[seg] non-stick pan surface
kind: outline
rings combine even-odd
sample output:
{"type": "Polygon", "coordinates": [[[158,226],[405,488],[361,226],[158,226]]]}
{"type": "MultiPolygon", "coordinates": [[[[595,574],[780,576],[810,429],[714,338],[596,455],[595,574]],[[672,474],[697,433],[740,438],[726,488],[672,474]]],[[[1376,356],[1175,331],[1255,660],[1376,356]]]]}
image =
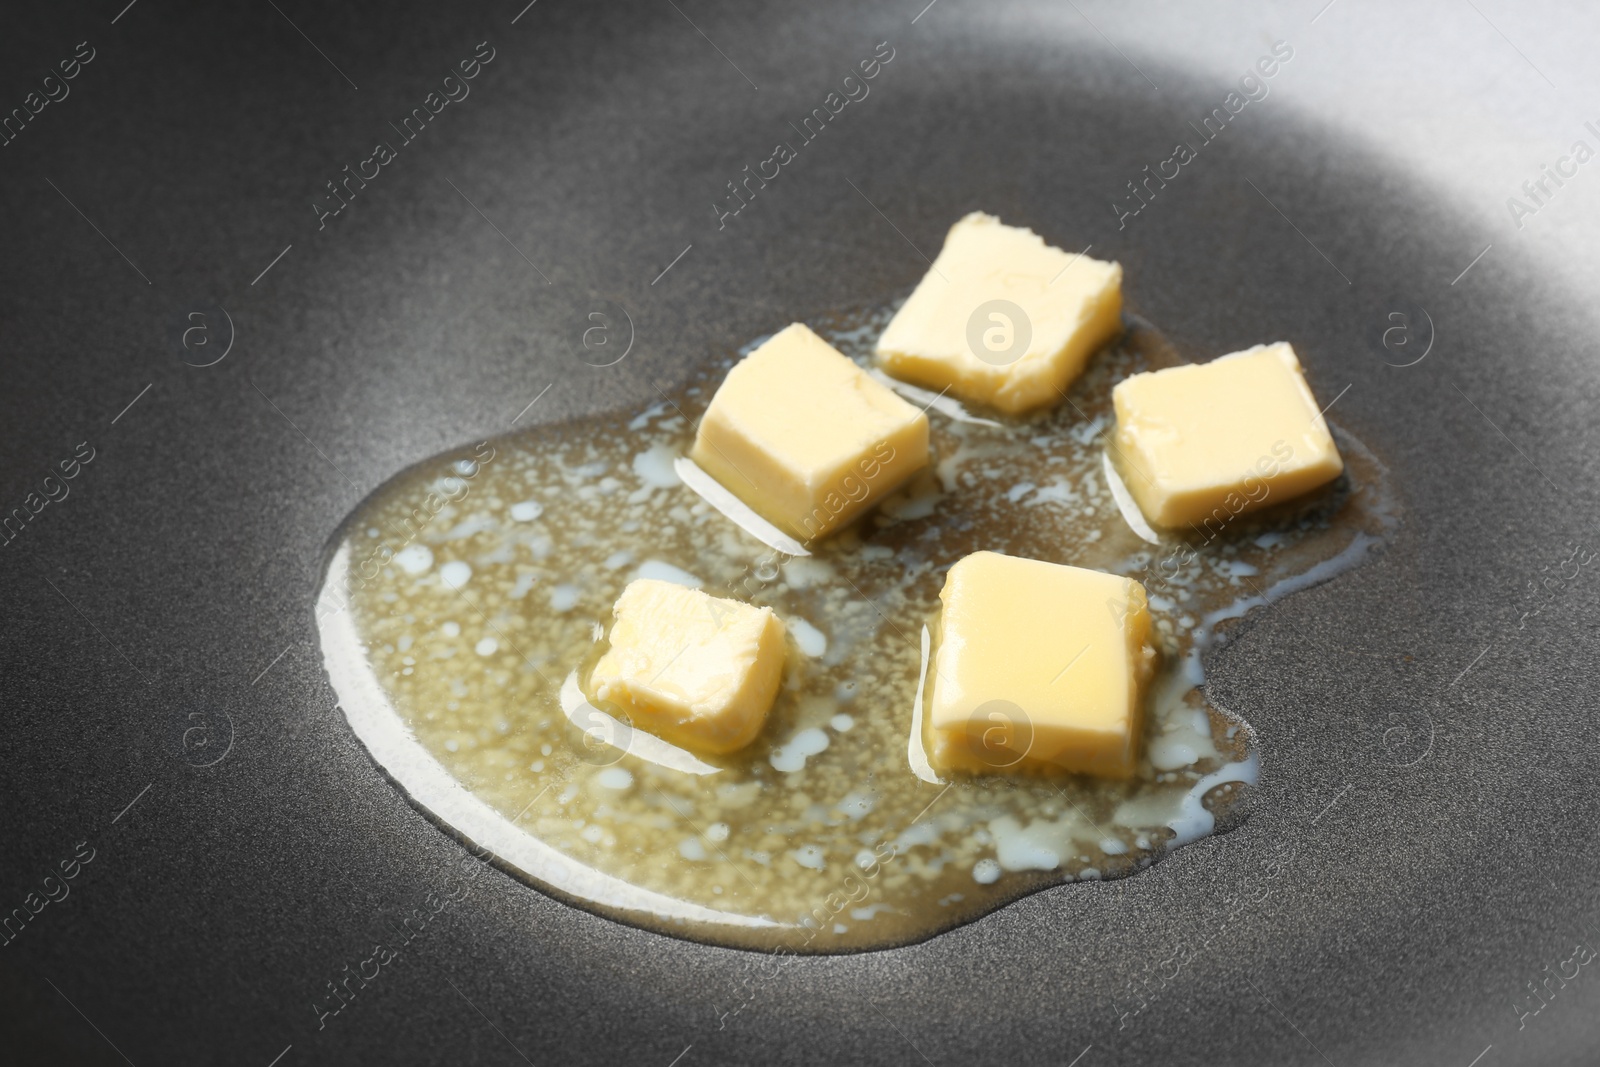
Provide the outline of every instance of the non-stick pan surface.
{"type": "Polygon", "coordinates": [[[0,37],[0,108],[19,108],[0,148],[0,509],[24,508],[3,548],[0,910],[30,912],[0,946],[0,1060],[33,1063],[598,1063],[1480,1064],[1588,1063],[1600,1043],[1596,828],[1597,394],[1594,242],[1600,233],[1600,163],[1574,160],[1572,142],[1600,143],[1582,108],[1599,19],[1591,11],[1504,3],[1201,5],[647,2],[642,3],[97,3],[11,9],[0,37]],[[1265,775],[1247,821],[1128,880],[1055,888],[911,948],[843,957],[773,958],[701,946],[592,917],[474,860],[389,784],[345,726],[319,660],[311,607],[332,531],[365,494],[420,457],[512,428],[652,401],[703,362],[790,321],[906,292],[954,219],[979,208],[1125,265],[1129,304],[1196,360],[1280,337],[1295,342],[1330,413],[1391,466],[1405,523],[1380,560],[1257,612],[1211,661],[1210,694],[1258,728],[1265,775]],[[894,58],[735,216],[728,191],[882,46],[894,58]],[[412,941],[335,1016],[328,996],[410,917],[412,941]],[[611,367],[582,344],[591,310],[631,319],[631,350],[611,367]],[[477,75],[408,142],[402,121],[475,57],[477,75]],[[1199,149],[1174,179],[1130,194],[1183,141],[1199,149]],[[1294,53],[1253,91],[1239,82],[1278,41],[1294,53]],[[375,177],[333,190],[382,143],[397,147],[375,177]]]}

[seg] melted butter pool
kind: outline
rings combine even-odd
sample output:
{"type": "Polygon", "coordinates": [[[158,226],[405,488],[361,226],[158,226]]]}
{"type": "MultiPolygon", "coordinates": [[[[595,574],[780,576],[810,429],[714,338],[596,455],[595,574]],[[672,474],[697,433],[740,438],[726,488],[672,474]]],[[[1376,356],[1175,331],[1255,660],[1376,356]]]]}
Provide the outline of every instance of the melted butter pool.
{"type": "MultiPolygon", "coordinates": [[[[828,952],[884,947],[925,938],[1049,884],[1126,876],[1214,830],[1258,778],[1259,759],[1249,726],[1203,700],[1202,654],[1233,618],[1360,563],[1393,532],[1399,515],[1382,466],[1352,437],[1334,429],[1348,469],[1337,482],[1310,497],[1228,522],[1217,532],[1140,536],[1119,508],[1104,455],[1114,383],[1132,373],[1183,362],[1152,327],[1134,319],[1120,343],[1098,355],[1056,411],[1028,420],[990,419],[896,382],[932,419],[933,468],[854,529],[792,557],[756,540],[679,480],[674,463],[688,451],[697,419],[733,357],[647,410],[533,429],[428,460],[384,485],[346,522],[317,607],[327,668],[349,722],[380,764],[424,810],[537,885],[583,907],[666,933],[746,947],[828,952]],[[930,624],[948,565],[980,548],[1120,573],[1146,584],[1162,660],[1151,690],[1143,769],[1133,781],[990,776],[941,779],[925,766],[917,733],[930,624]],[[665,578],[773,608],[790,628],[788,673],[761,738],[733,758],[697,757],[639,731],[584,700],[582,681],[602,652],[613,600],[638,576],[665,578]]],[[[863,366],[893,307],[848,314],[813,326],[863,366]]]]}

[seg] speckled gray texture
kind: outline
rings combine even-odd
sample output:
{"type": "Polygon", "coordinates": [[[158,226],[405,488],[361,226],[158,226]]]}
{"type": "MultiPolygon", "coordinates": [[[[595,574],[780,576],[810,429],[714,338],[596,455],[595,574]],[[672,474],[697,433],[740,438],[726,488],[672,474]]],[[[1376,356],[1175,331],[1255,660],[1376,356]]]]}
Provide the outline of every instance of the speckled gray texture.
{"type": "MultiPolygon", "coordinates": [[[[1393,34],[1359,4],[1154,10],[963,3],[846,5],[625,4],[516,4],[212,5],[117,1],[94,10],[11,12],[0,45],[0,104],[11,108],[84,38],[97,55],[1,156],[0,508],[16,507],[84,439],[96,457],[0,556],[6,598],[0,907],[14,908],[83,840],[95,859],[0,952],[0,1045],[22,1062],[149,1063],[591,1063],[1081,1063],[1583,1063],[1593,1057],[1600,976],[1585,966],[1519,1029],[1531,993],[1596,927],[1595,567],[1534,598],[1576,544],[1595,547],[1597,376],[1588,264],[1548,256],[1406,162],[1414,127],[1384,128],[1383,84],[1424,84],[1347,58],[1393,34]],[[317,660],[310,608],[328,537],[364,494],[419,457],[500,431],[549,384],[524,422],[649,402],[700,360],[809,314],[906,290],[955,217],[979,207],[1125,265],[1129,304],[1197,359],[1280,337],[1294,342],[1332,413],[1392,465],[1407,508],[1405,529],[1377,563],[1257,614],[1214,659],[1211,694],[1259,728],[1266,772],[1247,824],[1123,882],[1059,887],[912,949],[850,957],[770,960],[647,934],[570,909],[489,868],[321,1030],[313,1002],[449,879],[464,850],[405,803],[349,734],[317,660]],[[1120,232],[1106,203],[1215,105],[1276,36],[1297,49],[1273,86],[1120,232]],[[311,201],[487,38],[497,53],[471,86],[320,232],[311,201]],[[884,40],[896,51],[871,88],[721,231],[710,205],[884,40]],[[186,367],[169,337],[185,311],[213,303],[228,309],[237,339],[215,367],[186,367]],[[577,341],[598,299],[624,305],[638,332],[628,359],[607,370],[584,365],[577,341]],[[1402,370],[1372,341],[1400,300],[1426,308],[1438,339],[1425,361],[1402,370]],[[1296,78],[1349,91],[1294,95],[1296,78]],[[1359,142],[1346,131],[1356,106],[1370,116],[1359,142]]],[[[1418,63],[1478,64],[1491,92],[1544,92],[1507,45],[1550,67],[1550,20],[1489,5],[1484,18],[1416,9],[1418,63]]],[[[1423,138],[1479,168],[1497,137],[1456,90],[1423,138]]],[[[1547,207],[1559,225],[1595,232],[1586,188],[1547,207]]]]}

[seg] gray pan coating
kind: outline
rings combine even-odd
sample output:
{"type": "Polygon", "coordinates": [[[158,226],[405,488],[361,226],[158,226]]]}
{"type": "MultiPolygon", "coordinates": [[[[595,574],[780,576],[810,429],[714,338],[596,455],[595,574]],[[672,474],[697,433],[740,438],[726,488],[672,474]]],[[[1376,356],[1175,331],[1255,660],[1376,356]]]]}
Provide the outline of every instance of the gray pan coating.
{"type": "Polygon", "coordinates": [[[125,1063],[990,1063],[1551,1064],[1588,1062],[1599,1036],[1600,980],[1574,951],[1596,931],[1595,638],[1600,569],[1573,565],[1596,549],[1597,374],[1593,290],[1600,164],[1584,165],[1516,225],[1504,201],[1581,137],[1596,16],[1573,6],[1333,4],[1122,7],[1098,3],[738,5],[701,0],[628,4],[193,4],[113,3],[10,11],[0,48],[4,108],[62,88],[0,152],[0,474],[8,514],[85,440],[95,456],[0,554],[5,596],[0,906],[19,907],[78,848],[77,876],[0,950],[0,1043],[17,1062],[125,1063]],[[1246,823],[1122,882],[1057,887],[919,946],[858,956],[773,960],[641,932],[560,904],[488,866],[453,883],[467,851],[404,801],[342,722],[317,655],[310,607],[334,528],[378,484],[423,456],[520,425],[651,402],[703,361],[795,319],[907,291],[951,222],[978,208],[1125,265],[1128,303],[1197,360],[1278,337],[1294,341],[1329,412],[1392,466],[1406,524],[1377,562],[1256,614],[1211,662],[1211,695],[1260,730],[1265,775],[1246,823]],[[739,215],[720,221],[711,205],[884,40],[895,58],[739,215]],[[1295,57],[1124,227],[1107,205],[1194,129],[1278,39],[1295,57]],[[322,229],[313,203],[485,39],[495,58],[322,229]],[[414,938],[339,1014],[320,1018],[315,1003],[413,914],[414,938]],[[602,300],[626,309],[635,333],[626,359],[601,369],[580,338],[602,300]],[[41,81],[85,39],[94,52],[69,83],[41,81]]]}

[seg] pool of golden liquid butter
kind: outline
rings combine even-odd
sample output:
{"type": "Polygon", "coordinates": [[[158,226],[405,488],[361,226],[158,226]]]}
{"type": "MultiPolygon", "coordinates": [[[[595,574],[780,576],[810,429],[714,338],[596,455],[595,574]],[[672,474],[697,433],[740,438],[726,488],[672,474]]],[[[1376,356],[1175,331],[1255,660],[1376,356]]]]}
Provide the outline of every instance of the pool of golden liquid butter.
{"type": "MultiPolygon", "coordinates": [[[[970,921],[1043,886],[1128,876],[1238,817],[1261,764],[1251,728],[1204,700],[1201,655],[1233,618],[1361,563],[1393,535],[1400,513],[1384,468],[1358,441],[1334,427],[1347,470],[1335,483],[1301,500],[1146,540],[1131,529],[1108,487],[1104,448],[1113,423],[1110,388],[1127,375],[1183,362],[1153,326],[1131,317],[1123,339],[1097,356],[1057,409],[1026,420],[991,418],[896,383],[932,419],[932,468],[852,529],[792,558],[757,541],[679,481],[673,466],[734,354],[646,409],[532,428],[427,460],[383,485],[343,526],[317,607],[326,666],[347,719],[383,769],[432,817],[535,885],[586,909],[675,936],[749,948],[835,953],[905,944],[970,921]],[[911,738],[945,571],[961,556],[984,549],[1131,576],[1147,586],[1161,662],[1151,687],[1143,769],[1132,781],[994,775],[937,779],[911,738]],[[775,610],[788,624],[791,645],[784,683],[761,736],[734,757],[696,757],[640,732],[583,700],[583,681],[603,650],[613,603],[627,583],[639,576],[665,577],[775,610]]],[[[813,328],[865,367],[893,305],[841,313],[813,328]]]]}

